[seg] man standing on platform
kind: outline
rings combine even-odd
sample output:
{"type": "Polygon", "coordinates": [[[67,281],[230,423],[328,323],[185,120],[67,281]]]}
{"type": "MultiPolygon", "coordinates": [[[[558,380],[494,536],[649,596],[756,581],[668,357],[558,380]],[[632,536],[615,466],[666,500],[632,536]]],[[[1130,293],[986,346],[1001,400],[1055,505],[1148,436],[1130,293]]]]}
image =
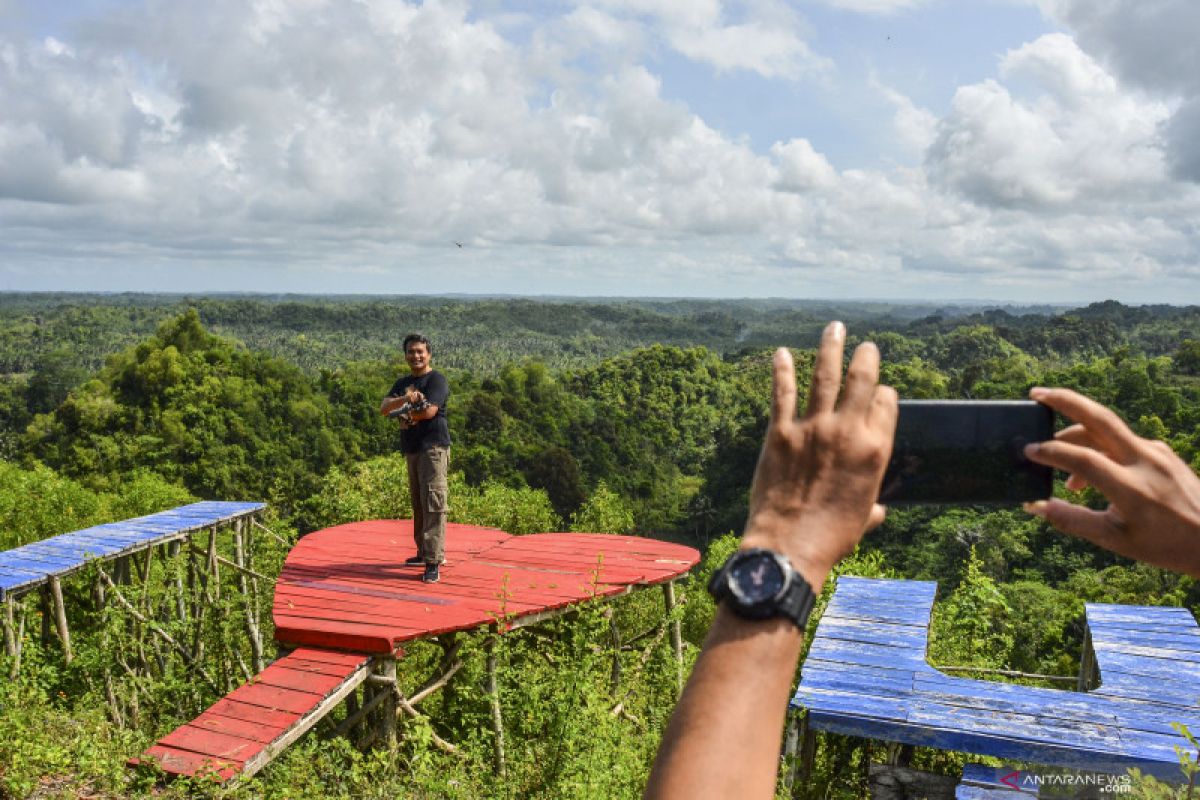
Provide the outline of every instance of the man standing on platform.
{"type": "Polygon", "coordinates": [[[444,560],[444,547],[448,501],[448,473],[450,438],[446,415],[449,387],[445,376],[431,368],[431,344],[425,335],[413,333],[404,338],[403,347],[410,374],[397,380],[381,404],[380,414],[399,418],[401,425],[401,449],[406,458],[417,555],[406,560],[409,565],[425,565],[422,581],[431,583],[439,581],[439,568],[444,560]]]}

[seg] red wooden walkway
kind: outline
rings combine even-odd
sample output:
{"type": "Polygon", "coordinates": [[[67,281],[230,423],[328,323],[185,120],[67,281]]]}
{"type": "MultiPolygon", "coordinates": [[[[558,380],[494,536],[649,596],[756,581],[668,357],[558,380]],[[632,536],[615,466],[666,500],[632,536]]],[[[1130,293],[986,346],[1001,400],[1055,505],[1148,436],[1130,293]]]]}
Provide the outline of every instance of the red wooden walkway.
{"type": "Polygon", "coordinates": [[[589,599],[626,593],[634,587],[667,582],[684,574],[700,560],[693,548],[644,538],[596,534],[548,533],[514,537],[496,529],[448,524],[445,562],[439,584],[421,583],[422,566],[404,566],[404,560],[415,553],[411,520],[376,520],[336,526],[304,536],[288,555],[276,587],[273,614],[278,642],[299,648],[214,705],[195,720],[162,738],[142,756],[156,761],[169,774],[191,774],[208,770],[223,780],[238,774],[252,774],[308,729],[367,677],[372,655],[392,656],[403,642],[494,623],[514,624],[589,599]]]}

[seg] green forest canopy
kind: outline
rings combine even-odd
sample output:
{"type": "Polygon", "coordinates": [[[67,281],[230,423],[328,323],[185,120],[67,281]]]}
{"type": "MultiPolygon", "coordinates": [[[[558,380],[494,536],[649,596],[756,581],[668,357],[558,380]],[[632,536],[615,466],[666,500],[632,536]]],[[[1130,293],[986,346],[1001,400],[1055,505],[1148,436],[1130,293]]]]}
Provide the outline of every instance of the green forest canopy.
{"type": "MultiPolygon", "coordinates": [[[[1166,440],[1194,468],[1200,468],[1200,307],[1128,307],[1111,301],[1075,309],[932,307],[880,303],[842,306],[782,301],[536,300],[509,298],[360,298],[5,295],[0,299],[0,545],[7,547],[82,526],[172,506],[191,498],[268,500],[283,524],[301,532],[358,517],[400,515],[406,501],[395,426],[377,414],[379,399],[404,368],[398,347],[405,333],[421,329],[433,338],[435,363],[450,376],[455,493],[465,518],[521,532],[574,525],[678,539],[704,547],[739,529],[767,411],[770,349],[779,343],[797,347],[800,384],[807,384],[813,343],[828,318],[846,319],[853,339],[873,338],[884,356],[883,378],[907,398],[1019,398],[1033,385],[1072,386],[1115,408],[1141,433],[1166,440]]],[[[1077,668],[1083,601],[1200,605],[1200,592],[1190,579],[1127,563],[1013,510],[917,508],[892,511],[886,524],[864,541],[858,570],[937,581],[944,598],[934,625],[936,655],[960,663],[1069,676],[1077,668]]],[[[700,603],[688,636],[697,645],[705,628],[700,603]]],[[[1101,502],[1089,491],[1075,499],[1101,502]]]]}

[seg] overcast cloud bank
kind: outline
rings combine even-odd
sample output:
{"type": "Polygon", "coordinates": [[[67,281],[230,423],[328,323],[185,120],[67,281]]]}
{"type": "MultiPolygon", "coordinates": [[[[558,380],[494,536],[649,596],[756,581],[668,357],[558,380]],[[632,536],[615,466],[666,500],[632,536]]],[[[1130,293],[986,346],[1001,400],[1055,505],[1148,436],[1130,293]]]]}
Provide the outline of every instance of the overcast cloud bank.
{"type": "MultiPolygon", "coordinates": [[[[879,121],[912,157],[906,164],[834,164],[802,128],[762,149],[713,125],[664,88],[663,66],[679,60],[707,74],[806,84],[835,81],[846,68],[822,52],[820,32],[785,2],[614,0],[561,4],[554,15],[526,15],[526,4],[312,0],[139,1],[111,4],[50,34],[37,31],[29,5],[0,5],[0,270],[6,289],[243,289],[269,291],[482,291],[609,294],[973,297],[1056,302],[1114,297],[1130,301],[1196,302],[1200,283],[1200,6],[1190,0],[1041,0],[1049,33],[998,54],[993,76],[958,87],[941,112],[923,108],[881,74],[864,87],[895,110],[879,121]]],[[[828,0],[845,14],[918,15],[927,3],[899,0],[828,0]]]]}

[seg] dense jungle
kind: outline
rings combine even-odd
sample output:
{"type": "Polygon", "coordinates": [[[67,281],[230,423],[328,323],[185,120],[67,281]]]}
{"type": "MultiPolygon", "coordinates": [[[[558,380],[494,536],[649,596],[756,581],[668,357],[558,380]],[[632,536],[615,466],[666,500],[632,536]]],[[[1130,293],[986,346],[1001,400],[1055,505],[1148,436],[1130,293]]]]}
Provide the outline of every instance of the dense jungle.
{"type": "MultiPolygon", "coordinates": [[[[310,531],[351,520],[406,517],[410,512],[396,424],[378,415],[379,400],[405,368],[399,342],[419,330],[433,340],[433,362],[451,381],[452,521],[491,525],[515,534],[554,530],[629,533],[687,543],[705,554],[673,614],[682,624],[685,658],[694,659],[714,610],[703,583],[735,545],[768,409],[770,352],[779,344],[794,348],[803,393],[819,331],[831,317],[845,320],[853,342],[869,338],[881,349],[883,378],[905,398],[1023,398],[1034,385],[1071,386],[1114,408],[1142,435],[1162,439],[1200,471],[1200,307],[1099,304],[1076,308],[766,300],[611,299],[0,294],[0,549],[201,499],[264,501],[270,505],[253,563],[268,578],[277,573],[290,545],[310,531]]],[[[308,734],[256,777],[221,787],[201,779],[160,785],[152,768],[128,769],[126,760],[247,678],[245,616],[254,614],[270,640],[269,600],[252,608],[231,570],[211,593],[212,613],[157,623],[186,648],[170,648],[151,629],[184,565],[158,561],[126,587],[140,610],[96,602],[95,574],[65,582],[76,653],[68,664],[32,596],[22,603],[22,662],[0,655],[0,797],[480,797],[638,797],[677,692],[673,658],[661,636],[662,597],[649,591],[591,605],[495,641],[507,748],[505,770],[496,769],[484,676],[484,632],[466,635],[455,680],[402,720],[398,744],[361,750],[324,727],[308,734]]],[[[1079,671],[1085,601],[1184,606],[1200,613],[1200,588],[1193,579],[1132,563],[1056,532],[1017,508],[895,508],[839,572],[938,581],[929,661],[940,665],[1050,677],[1004,678],[1048,686],[1079,671]]],[[[825,735],[801,797],[865,797],[863,742],[825,735]]],[[[443,652],[419,643],[400,661],[401,680],[420,685],[443,652]]],[[[917,749],[912,765],[955,775],[966,755],[917,749]]],[[[1069,493],[1058,480],[1055,493],[1094,505],[1103,501],[1095,492],[1069,493]]],[[[1144,796],[1173,797],[1172,790],[1144,781],[1144,796]]]]}

